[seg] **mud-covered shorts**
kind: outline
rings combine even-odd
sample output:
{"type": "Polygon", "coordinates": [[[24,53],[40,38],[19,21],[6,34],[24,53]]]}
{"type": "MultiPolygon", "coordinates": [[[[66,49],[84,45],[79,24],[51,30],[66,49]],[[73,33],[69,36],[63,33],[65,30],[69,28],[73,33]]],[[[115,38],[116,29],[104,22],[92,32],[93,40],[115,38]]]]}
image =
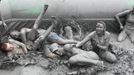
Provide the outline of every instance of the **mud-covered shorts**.
{"type": "Polygon", "coordinates": [[[47,41],[54,42],[60,39],[61,37],[58,36],[55,32],[51,32],[48,36],[47,38],[49,40],[47,41]]]}

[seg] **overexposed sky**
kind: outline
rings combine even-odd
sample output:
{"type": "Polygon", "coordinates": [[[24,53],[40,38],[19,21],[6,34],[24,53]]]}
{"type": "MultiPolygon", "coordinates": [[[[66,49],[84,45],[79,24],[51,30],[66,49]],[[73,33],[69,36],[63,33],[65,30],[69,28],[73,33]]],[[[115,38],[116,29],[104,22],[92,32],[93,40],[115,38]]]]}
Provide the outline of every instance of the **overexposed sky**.
{"type": "Polygon", "coordinates": [[[12,17],[29,17],[38,16],[40,12],[43,7],[44,4],[48,4],[49,6],[48,10],[47,11],[46,16],[62,16],[67,17],[74,16],[87,18],[96,17],[111,17],[115,15],[117,13],[122,11],[126,9],[130,9],[134,4],[134,0],[2,0],[1,5],[1,9],[3,14],[8,14],[8,13],[12,14],[12,17]]]}

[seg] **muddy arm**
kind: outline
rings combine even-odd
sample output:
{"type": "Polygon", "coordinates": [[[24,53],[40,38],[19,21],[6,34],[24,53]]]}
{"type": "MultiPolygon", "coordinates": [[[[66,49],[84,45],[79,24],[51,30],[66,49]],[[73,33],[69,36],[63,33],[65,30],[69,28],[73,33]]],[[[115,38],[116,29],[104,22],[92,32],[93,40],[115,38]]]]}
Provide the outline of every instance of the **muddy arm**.
{"type": "Polygon", "coordinates": [[[86,43],[89,39],[90,40],[94,33],[95,32],[92,32],[86,36],[82,41],[76,44],[76,47],[79,47],[86,43]]]}
{"type": "Polygon", "coordinates": [[[115,19],[116,19],[120,26],[121,29],[123,26],[120,19],[120,16],[123,16],[130,13],[131,10],[128,10],[121,12],[115,15],[115,19]]]}

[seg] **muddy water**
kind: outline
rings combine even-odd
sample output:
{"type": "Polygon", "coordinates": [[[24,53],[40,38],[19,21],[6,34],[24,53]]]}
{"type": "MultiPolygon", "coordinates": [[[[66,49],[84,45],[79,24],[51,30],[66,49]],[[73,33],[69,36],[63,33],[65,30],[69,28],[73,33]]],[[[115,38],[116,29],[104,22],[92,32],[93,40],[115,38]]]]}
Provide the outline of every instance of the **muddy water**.
{"type": "Polygon", "coordinates": [[[45,71],[40,67],[36,66],[29,66],[25,67],[16,67],[13,71],[5,70],[0,70],[0,75],[47,75],[45,71]]]}

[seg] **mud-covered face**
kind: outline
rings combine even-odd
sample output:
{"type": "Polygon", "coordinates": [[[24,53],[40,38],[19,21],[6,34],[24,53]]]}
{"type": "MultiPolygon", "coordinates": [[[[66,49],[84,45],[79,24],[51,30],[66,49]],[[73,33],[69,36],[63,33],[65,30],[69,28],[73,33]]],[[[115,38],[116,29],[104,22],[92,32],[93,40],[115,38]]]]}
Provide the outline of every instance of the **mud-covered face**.
{"type": "Polygon", "coordinates": [[[59,54],[57,55],[62,55],[63,51],[63,48],[58,45],[57,43],[53,43],[50,47],[50,50],[54,53],[59,54]]]}
{"type": "Polygon", "coordinates": [[[100,23],[97,23],[96,28],[96,33],[98,34],[102,34],[104,31],[104,25],[100,23]]]}
{"type": "Polygon", "coordinates": [[[9,43],[5,43],[2,45],[2,49],[6,51],[12,51],[14,48],[15,47],[11,44],[9,43]]]}
{"type": "Polygon", "coordinates": [[[10,36],[15,39],[18,39],[20,35],[20,32],[16,31],[14,31],[10,33],[10,36]]]}

